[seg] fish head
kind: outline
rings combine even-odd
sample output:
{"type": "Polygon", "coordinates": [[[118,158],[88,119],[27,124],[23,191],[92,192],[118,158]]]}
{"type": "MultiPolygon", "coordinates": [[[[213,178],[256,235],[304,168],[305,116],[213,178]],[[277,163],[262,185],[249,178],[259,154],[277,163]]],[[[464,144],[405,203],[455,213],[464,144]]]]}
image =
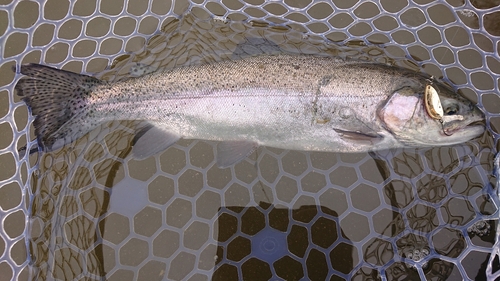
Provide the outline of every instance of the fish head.
{"type": "Polygon", "coordinates": [[[427,102],[426,100],[424,87],[417,89],[410,87],[404,87],[394,92],[383,106],[379,109],[378,114],[383,126],[387,129],[405,146],[415,147],[432,146],[447,146],[462,143],[479,136],[485,131],[484,118],[484,114],[471,102],[460,96],[445,86],[437,83],[432,85],[437,94],[434,98],[440,98],[434,101],[434,106],[440,106],[442,109],[435,111],[432,104],[427,102]]]}

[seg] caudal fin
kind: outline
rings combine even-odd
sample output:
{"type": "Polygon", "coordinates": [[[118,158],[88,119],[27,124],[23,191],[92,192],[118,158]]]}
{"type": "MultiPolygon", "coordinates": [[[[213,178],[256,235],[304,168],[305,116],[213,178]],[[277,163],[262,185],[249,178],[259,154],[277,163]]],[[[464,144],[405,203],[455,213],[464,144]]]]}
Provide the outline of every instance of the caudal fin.
{"type": "MultiPolygon", "coordinates": [[[[58,148],[74,140],[88,131],[88,129],[79,128],[71,125],[78,125],[78,118],[84,118],[88,109],[88,104],[87,100],[94,86],[103,82],[93,77],[57,69],[50,67],[37,64],[28,64],[20,66],[20,73],[26,75],[18,81],[15,87],[17,93],[27,105],[35,119],[33,124],[35,128],[35,134],[40,148],[45,151],[50,151],[58,148]]],[[[36,151],[32,149],[30,153],[36,151]]]]}

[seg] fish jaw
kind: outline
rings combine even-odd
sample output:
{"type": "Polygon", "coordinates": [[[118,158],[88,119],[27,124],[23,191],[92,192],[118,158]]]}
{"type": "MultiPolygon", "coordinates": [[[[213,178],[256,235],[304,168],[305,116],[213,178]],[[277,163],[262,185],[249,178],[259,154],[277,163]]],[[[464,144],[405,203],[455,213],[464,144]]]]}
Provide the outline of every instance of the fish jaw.
{"type": "Polygon", "coordinates": [[[443,129],[441,133],[446,141],[444,145],[451,145],[455,144],[462,143],[464,139],[468,140],[473,139],[482,135],[485,131],[485,127],[484,122],[485,118],[483,113],[475,106],[472,111],[462,120],[453,121],[448,124],[445,123],[442,125],[443,129]]]}
{"type": "Polygon", "coordinates": [[[485,132],[485,128],[484,125],[471,125],[464,127],[460,128],[453,132],[453,135],[449,136],[446,138],[447,142],[442,142],[443,145],[452,145],[462,143],[465,141],[463,140],[468,140],[473,139],[480,136],[485,132]]]}
{"type": "MultiPolygon", "coordinates": [[[[450,146],[460,144],[480,136],[484,133],[485,129],[484,125],[475,125],[461,126],[452,131],[444,131],[438,122],[438,126],[433,130],[429,130],[426,134],[425,138],[421,137],[410,138],[404,139],[403,142],[408,146],[420,147],[439,146],[450,146]]],[[[422,134],[419,130],[416,134],[422,134]]]]}

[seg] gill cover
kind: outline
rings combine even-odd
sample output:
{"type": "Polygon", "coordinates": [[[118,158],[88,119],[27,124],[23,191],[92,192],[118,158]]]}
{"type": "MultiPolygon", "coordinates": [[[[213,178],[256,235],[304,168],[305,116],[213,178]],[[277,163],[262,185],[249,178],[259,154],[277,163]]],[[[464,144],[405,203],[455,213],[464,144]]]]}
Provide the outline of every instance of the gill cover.
{"type": "Polygon", "coordinates": [[[393,94],[382,108],[380,108],[378,113],[379,117],[384,123],[386,128],[394,134],[399,135],[398,131],[399,132],[410,126],[412,118],[417,114],[421,103],[419,97],[415,95],[413,90],[409,87],[405,87],[397,91],[393,94]]]}

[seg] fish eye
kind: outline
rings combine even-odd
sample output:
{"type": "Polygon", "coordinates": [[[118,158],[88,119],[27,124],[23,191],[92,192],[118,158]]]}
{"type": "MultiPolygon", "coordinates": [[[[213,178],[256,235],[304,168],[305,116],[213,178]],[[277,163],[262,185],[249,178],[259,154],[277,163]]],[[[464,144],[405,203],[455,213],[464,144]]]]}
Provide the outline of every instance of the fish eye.
{"type": "Polygon", "coordinates": [[[458,112],[458,108],[454,106],[450,106],[452,107],[447,107],[444,112],[446,116],[447,115],[456,115],[458,112]]]}

